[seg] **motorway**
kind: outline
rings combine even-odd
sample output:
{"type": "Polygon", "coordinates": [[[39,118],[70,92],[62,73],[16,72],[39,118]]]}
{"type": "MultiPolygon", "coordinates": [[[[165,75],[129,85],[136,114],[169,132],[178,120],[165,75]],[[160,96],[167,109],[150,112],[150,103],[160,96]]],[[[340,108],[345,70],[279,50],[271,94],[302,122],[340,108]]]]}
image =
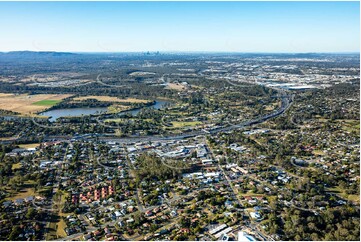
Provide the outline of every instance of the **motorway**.
{"type": "Polygon", "coordinates": [[[282,93],[282,98],[281,107],[275,111],[271,113],[257,118],[252,120],[242,122],[238,124],[211,129],[207,131],[203,130],[186,133],[178,135],[162,136],[157,135],[149,136],[133,136],[122,138],[110,136],[102,136],[98,137],[99,140],[106,141],[111,141],[120,143],[139,142],[149,141],[172,140],[179,140],[193,137],[201,135],[207,135],[212,134],[210,135],[216,134],[220,132],[228,132],[237,129],[239,129],[256,124],[262,123],[268,120],[276,117],[284,113],[291,106],[293,99],[293,95],[286,94],[285,90],[277,90],[282,93]]]}
{"type": "MultiPolygon", "coordinates": [[[[216,134],[220,132],[228,132],[237,129],[245,128],[245,127],[264,122],[270,119],[278,116],[282,114],[291,106],[293,99],[293,95],[289,95],[283,90],[278,90],[282,97],[281,107],[275,111],[271,113],[257,118],[252,120],[242,122],[238,124],[227,126],[220,127],[208,130],[203,130],[191,132],[179,135],[161,136],[141,136],[143,137],[135,136],[123,138],[105,136],[105,135],[97,137],[98,140],[107,141],[112,141],[120,143],[127,143],[131,142],[165,140],[177,140],[189,138],[201,135],[212,135],[216,134]]],[[[67,142],[71,142],[69,137],[59,137],[51,136],[44,139],[46,140],[52,140],[56,139],[60,141],[62,140],[67,142]]],[[[58,240],[65,240],[78,239],[83,234],[75,234],[58,240]]],[[[143,212],[145,209],[141,204],[138,194],[139,191],[137,191],[136,198],[138,205],[140,211],[143,212]]],[[[233,192],[235,192],[227,176],[225,176],[233,192]]],[[[236,193],[235,196],[240,203],[239,198],[236,193]]],[[[86,231],[89,232],[95,228],[91,228],[86,231]]],[[[261,237],[264,237],[264,235],[258,231],[261,237]]],[[[17,137],[15,140],[19,139],[21,137],[17,137]]]]}
{"type": "MultiPolygon", "coordinates": [[[[291,105],[293,101],[293,94],[288,94],[285,90],[273,88],[279,92],[279,94],[282,98],[281,103],[281,107],[269,114],[256,118],[252,120],[244,121],[240,123],[236,124],[232,124],[228,126],[224,126],[211,129],[207,130],[201,130],[175,135],[164,136],[160,135],[138,136],[132,136],[121,138],[114,136],[110,136],[106,134],[100,134],[96,139],[103,141],[111,141],[120,143],[139,142],[150,141],[173,140],[180,140],[202,135],[212,135],[216,134],[220,132],[228,132],[233,130],[238,129],[244,128],[252,125],[262,123],[268,120],[276,117],[284,113],[291,105]]],[[[62,141],[70,141],[71,137],[67,136],[61,136],[56,135],[44,137],[43,141],[51,141],[55,140],[62,141]]],[[[12,137],[11,140],[6,140],[0,141],[0,143],[9,143],[16,142],[22,138],[19,134],[18,136],[12,137]]],[[[57,126],[47,126],[37,123],[34,118],[33,121],[36,125],[46,128],[60,128],[57,126]]],[[[91,139],[89,136],[87,139],[91,139]]]]}

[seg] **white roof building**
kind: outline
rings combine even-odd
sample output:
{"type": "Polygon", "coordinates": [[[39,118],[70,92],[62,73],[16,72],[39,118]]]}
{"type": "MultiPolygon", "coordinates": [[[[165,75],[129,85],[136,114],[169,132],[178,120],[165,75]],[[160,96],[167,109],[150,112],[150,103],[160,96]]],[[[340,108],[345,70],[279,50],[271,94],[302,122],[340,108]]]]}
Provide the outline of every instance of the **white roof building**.
{"type": "Polygon", "coordinates": [[[248,234],[243,231],[239,231],[238,234],[238,241],[248,242],[249,241],[256,241],[256,239],[252,236],[248,234]]]}

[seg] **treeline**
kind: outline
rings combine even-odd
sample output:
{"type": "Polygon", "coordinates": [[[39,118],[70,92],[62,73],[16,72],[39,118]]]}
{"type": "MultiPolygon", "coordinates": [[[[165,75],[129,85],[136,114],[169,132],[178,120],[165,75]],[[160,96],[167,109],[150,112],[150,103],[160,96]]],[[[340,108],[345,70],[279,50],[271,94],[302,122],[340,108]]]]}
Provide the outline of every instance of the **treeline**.
{"type": "Polygon", "coordinates": [[[280,218],[275,211],[274,211],[267,215],[268,219],[266,224],[270,233],[281,235],[282,240],[294,240],[299,241],[304,240],[321,241],[319,240],[334,241],[360,241],[360,225],[359,214],[353,206],[346,205],[342,207],[330,208],[320,212],[317,217],[313,213],[293,208],[286,208],[286,210],[280,218]]]}
{"type": "Polygon", "coordinates": [[[163,97],[172,99],[176,99],[178,96],[174,90],[164,89],[164,86],[159,86],[149,85],[145,83],[140,82],[130,83],[126,83],[126,87],[122,87],[125,84],[121,81],[119,82],[114,82],[104,83],[107,85],[103,85],[96,82],[81,86],[63,87],[53,87],[29,86],[24,84],[14,85],[7,83],[2,82],[0,86],[0,92],[9,93],[19,93],[42,94],[47,94],[51,93],[55,94],[64,93],[70,94],[89,95],[115,96],[120,98],[135,97],[141,98],[150,99],[158,97],[163,97]],[[120,87],[116,87],[118,84],[120,87]]]}

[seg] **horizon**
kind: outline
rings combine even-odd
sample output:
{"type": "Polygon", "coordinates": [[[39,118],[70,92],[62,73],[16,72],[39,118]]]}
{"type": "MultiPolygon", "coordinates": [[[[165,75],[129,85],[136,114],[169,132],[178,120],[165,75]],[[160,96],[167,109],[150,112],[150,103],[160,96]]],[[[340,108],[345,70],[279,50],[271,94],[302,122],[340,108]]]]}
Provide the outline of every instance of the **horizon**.
{"type": "Polygon", "coordinates": [[[0,26],[4,33],[0,41],[0,52],[19,51],[46,51],[50,49],[57,52],[98,53],[150,52],[194,52],[259,53],[360,53],[360,11],[360,2],[354,2],[0,2],[0,26]]]}
{"type": "Polygon", "coordinates": [[[232,51],[234,52],[228,51],[155,51],[120,51],[116,52],[86,51],[62,51],[44,50],[40,51],[26,50],[12,50],[8,51],[0,51],[0,53],[9,53],[20,52],[43,53],[58,53],[81,54],[111,54],[134,53],[147,53],[154,54],[152,53],[167,54],[179,53],[202,54],[214,54],[212,53],[219,54],[273,54],[359,54],[360,56],[360,51],[348,52],[347,51],[343,52],[242,52],[232,51]]]}

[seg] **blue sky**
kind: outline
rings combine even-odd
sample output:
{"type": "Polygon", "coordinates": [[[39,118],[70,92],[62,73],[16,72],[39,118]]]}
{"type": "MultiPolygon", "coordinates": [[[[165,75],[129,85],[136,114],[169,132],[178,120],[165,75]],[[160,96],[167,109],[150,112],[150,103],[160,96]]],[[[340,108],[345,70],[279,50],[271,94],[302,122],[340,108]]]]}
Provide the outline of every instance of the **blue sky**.
{"type": "Polygon", "coordinates": [[[113,52],[132,51],[198,51],[255,52],[360,52],[360,7],[359,2],[0,2],[0,51],[26,50],[43,51],[113,52]]]}

